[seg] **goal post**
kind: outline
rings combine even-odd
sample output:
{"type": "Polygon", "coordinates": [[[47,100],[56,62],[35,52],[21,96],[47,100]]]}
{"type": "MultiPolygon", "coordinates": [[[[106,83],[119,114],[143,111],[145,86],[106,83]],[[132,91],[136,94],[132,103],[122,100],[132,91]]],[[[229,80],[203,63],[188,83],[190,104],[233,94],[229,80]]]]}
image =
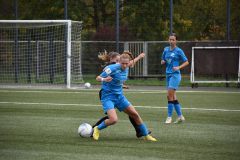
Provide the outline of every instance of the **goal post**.
{"type": "Polygon", "coordinates": [[[82,22],[78,21],[64,20],[0,20],[0,84],[14,84],[41,85],[46,84],[50,85],[59,84],[65,85],[69,89],[73,83],[82,83],[81,56],[81,40],[82,22]]]}
{"type": "Polygon", "coordinates": [[[217,47],[192,47],[191,73],[191,77],[190,79],[192,84],[205,83],[235,83],[239,84],[240,82],[240,46],[219,46],[217,47]]]}

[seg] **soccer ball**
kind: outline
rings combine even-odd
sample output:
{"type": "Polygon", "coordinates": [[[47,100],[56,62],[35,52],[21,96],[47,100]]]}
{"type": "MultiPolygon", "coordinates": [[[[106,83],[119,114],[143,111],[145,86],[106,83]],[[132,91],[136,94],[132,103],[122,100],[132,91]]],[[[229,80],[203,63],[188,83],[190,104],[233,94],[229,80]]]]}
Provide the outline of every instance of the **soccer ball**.
{"type": "Polygon", "coordinates": [[[84,87],[87,89],[91,87],[91,84],[88,82],[84,84],[84,87]]]}
{"type": "Polygon", "coordinates": [[[90,124],[86,123],[82,123],[82,125],[81,123],[78,129],[78,134],[82,137],[91,137],[93,130],[92,126],[90,124]]]}

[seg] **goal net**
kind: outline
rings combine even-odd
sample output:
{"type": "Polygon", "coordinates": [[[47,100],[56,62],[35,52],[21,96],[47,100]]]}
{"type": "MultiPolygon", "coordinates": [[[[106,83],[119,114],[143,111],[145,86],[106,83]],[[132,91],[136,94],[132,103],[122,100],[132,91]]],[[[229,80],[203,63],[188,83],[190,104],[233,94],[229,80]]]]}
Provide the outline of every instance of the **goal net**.
{"type": "Polygon", "coordinates": [[[69,89],[73,83],[82,83],[81,54],[81,38],[82,22],[67,20],[0,20],[0,84],[12,84],[41,85],[48,84],[52,85],[57,84],[65,85],[69,89]]]}
{"type": "Polygon", "coordinates": [[[234,46],[230,47],[192,47],[192,54],[191,75],[191,83],[240,83],[240,47],[238,46],[234,46]]]}

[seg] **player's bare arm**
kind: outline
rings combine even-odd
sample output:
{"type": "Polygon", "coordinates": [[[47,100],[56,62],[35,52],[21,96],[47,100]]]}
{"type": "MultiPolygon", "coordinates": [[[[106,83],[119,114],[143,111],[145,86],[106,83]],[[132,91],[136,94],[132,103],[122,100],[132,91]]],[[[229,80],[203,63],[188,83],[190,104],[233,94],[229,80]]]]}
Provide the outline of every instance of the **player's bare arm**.
{"type": "Polygon", "coordinates": [[[103,82],[110,82],[112,79],[113,78],[109,76],[105,78],[104,78],[100,76],[97,76],[96,79],[97,81],[101,82],[105,81],[103,82]]]}
{"type": "Polygon", "coordinates": [[[187,66],[189,63],[187,60],[186,63],[185,61],[182,65],[175,67],[173,67],[173,69],[174,71],[179,70],[187,66]]]}
{"type": "Polygon", "coordinates": [[[133,67],[136,63],[137,62],[141,59],[145,57],[145,53],[141,52],[143,53],[139,54],[136,58],[135,57],[133,61],[132,59],[129,63],[129,67],[133,67]]]}

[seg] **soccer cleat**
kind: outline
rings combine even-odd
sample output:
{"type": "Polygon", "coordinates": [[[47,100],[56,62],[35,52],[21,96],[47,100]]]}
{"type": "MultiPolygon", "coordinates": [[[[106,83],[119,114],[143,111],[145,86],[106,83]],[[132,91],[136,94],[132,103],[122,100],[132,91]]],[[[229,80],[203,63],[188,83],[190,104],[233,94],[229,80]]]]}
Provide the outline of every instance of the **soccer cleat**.
{"type": "MultiPolygon", "coordinates": [[[[136,133],[136,137],[139,138],[143,136],[141,132],[140,131],[136,133]]],[[[152,133],[149,129],[148,132],[148,134],[151,134],[152,133]]]]}
{"type": "Polygon", "coordinates": [[[166,122],[165,120],[165,124],[171,124],[172,122],[172,118],[171,117],[167,117],[166,122]]]}
{"type": "Polygon", "coordinates": [[[98,140],[99,138],[100,132],[97,126],[96,125],[93,129],[93,135],[92,136],[94,140],[98,140]]]}
{"type": "Polygon", "coordinates": [[[157,140],[157,139],[148,134],[148,135],[144,137],[144,141],[145,140],[156,142],[157,140]]]}
{"type": "Polygon", "coordinates": [[[181,123],[185,121],[185,118],[183,116],[179,116],[174,123],[177,124],[177,123],[181,123]]]}

